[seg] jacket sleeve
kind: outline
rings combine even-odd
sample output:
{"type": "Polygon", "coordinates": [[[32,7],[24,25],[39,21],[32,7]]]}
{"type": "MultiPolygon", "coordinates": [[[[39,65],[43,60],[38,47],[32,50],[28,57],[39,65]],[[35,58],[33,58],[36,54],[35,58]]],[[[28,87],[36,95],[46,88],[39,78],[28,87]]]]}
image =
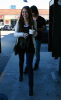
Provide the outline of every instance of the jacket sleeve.
{"type": "Polygon", "coordinates": [[[37,32],[37,23],[35,19],[34,21],[34,27],[36,31],[36,33],[32,36],[36,37],[38,33],[37,32]]]}
{"type": "Polygon", "coordinates": [[[18,21],[20,20],[18,20],[15,26],[15,30],[14,35],[16,37],[23,37],[23,32],[18,32],[19,26],[18,21]]]}

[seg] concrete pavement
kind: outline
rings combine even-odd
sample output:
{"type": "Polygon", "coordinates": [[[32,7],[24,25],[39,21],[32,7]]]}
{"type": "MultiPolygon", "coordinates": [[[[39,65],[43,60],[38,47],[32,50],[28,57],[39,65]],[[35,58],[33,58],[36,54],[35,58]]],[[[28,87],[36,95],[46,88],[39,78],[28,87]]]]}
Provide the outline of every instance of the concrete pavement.
{"type": "MultiPolygon", "coordinates": [[[[59,63],[59,59],[55,59],[51,56],[51,52],[40,52],[41,59],[40,60],[39,69],[35,71],[34,72],[34,94],[31,98],[28,93],[28,75],[24,75],[24,79],[23,82],[19,82],[19,62],[18,64],[19,60],[17,55],[16,57],[13,52],[2,74],[0,77],[0,92],[5,94],[6,96],[7,94],[8,100],[32,100],[30,99],[35,100],[61,100],[61,83],[57,83],[52,79],[51,72],[58,70],[59,63]]],[[[25,64],[24,62],[24,66],[25,68],[25,64]]],[[[35,62],[35,57],[34,60],[35,62]]],[[[33,65],[34,67],[34,62],[33,65]]]]}
{"type": "MultiPolygon", "coordinates": [[[[24,75],[24,77],[22,78],[24,78],[23,82],[19,82],[19,61],[18,56],[19,55],[15,56],[13,50],[11,53],[8,51],[10,56],[9,60],[8,60],[2,73],[0,77],[0,93],[5,94],[8,98],[8,100],[32,100],[30,99],[35,100],[61,100],[61,82],[57,82],[53,80],[51,73],[57,71],[58,71],[59,67],[59,57],[58,59],[54,59],[54,57],[52,57],[52,53],[50,52],[48,52],[48,44],[42,44],[41,46],[40,55],[41,59],[40,57],[39,69],[35,71],[34,72],[34,94],[33,96],[29,96],[29,95],[28,91],[29,93],[28,80],[28,75],[24,75]]],[[[35,58],[34,56],[33,66],[34,68],[35,58]]],[[[11,43],[12,46],[11,49],[13,49],[13,45],[15,45],[11,43]]],[[[24,69],[25,67],[25,61],[24,63],[24,69]]],[[[10,46],[8,43],[7,46],[9,45],[9,48],[10,46]]],[[[3,50],[7,50],[9,49],[5,49],[3,50]]],[[[14,39],[13,41],[16,39],[12,38],[14,39]]]]}
{"type": "Polygon", "coordinates": [[[16,39],[13,34],[15,32],[13,31],[1,31],[1,48],[0,61],[0,76],[5,67],[13,52],[13,48],[15,44],[16,39]]]}

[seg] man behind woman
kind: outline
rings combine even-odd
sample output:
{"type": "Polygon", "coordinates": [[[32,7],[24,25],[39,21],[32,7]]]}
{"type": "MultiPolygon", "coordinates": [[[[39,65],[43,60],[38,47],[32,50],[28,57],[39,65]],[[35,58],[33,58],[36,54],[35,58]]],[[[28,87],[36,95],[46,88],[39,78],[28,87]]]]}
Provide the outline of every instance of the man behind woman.
{"type": "Polygon", "coordinates": [[[16,24],[14,36],[18,38],[19,44],[20,45],[19,48],[19,53],[18,51],[19,59],[19,81],[23,81],[23,71],[24,57],[25,52],[26,53],[26,57],[27,65],[28,73],[29,83],[28,81],[29,85],[29,96],[32,96],[33,94],[33,84],[34,86],[33,77],[33,72],[32,67],[33,59],[35,51],[35,37],[37,34],[36,29],[37,31],[37,26],[36,21],[33,20],[31,11],[29,7],[28,6],[24,6],[21,11],[20,17],[16,24]],[[29,29],[32,29],[33,27],[33,32],[34,33],[30,34],[29,29]]]}
{"type": "Polygon", "coordinates": [[[38,8],[34,5],[32,6],[31,7],[32,15],[34,20],[36,20],[37,24],[37,31],[38,33],[36,37],[35,38],[36,42],[35,40],[36,46],[36,54],[35,52],[36,58],[35,63],[34,70],[38,69],[39,65],[40,57],[40,53],[41,41],[42,37],[41,39],[42,35],[42,31],[45,31],[46,29],[46,22],[44,18],[40,16],[39,15],[38,8]]]}
{"type": "MultiPolygon", "coordinates": [[[[34,65],[34,68],[32,69],[37,70],[39,68],[39,61],[40,61],[41,34],[42,35],[42,31],[45,31],[46,30],[46,22],[45,19],[43,17],[39,16],[38,8],[34,5],[30,7],[31,11],[32,11],[32,16],[34,21],[35,20],[37,22],[37,32],[38,32],[37,36],[35,37],[35,44],[36,44],[36,53],[35,53],[36,59],[35,59],[35,65],[34,65]]],[[[29,72],[27,71],[27,67],[25,67],[25,71],[24,71],[24,74],[27,74],[29,72]]],[[[28,63],[26,62],[26,63],[28,63]]],[[[27,64],[26,64],[27,65],[27,64]]]]}

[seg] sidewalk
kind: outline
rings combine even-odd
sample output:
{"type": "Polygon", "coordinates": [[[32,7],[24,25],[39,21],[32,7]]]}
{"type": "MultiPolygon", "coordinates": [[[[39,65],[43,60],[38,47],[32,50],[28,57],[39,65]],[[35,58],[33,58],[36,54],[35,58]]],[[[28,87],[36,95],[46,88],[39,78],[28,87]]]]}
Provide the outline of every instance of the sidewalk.
{"type": "Polygon", "coordinates": [[[1,38],[2,36],[1,41],[1,48],[0,61],[0,76],[5,67],[11,56],[13,52],[13,48],[15,44],[16,40],[16,38],[14,36],[13,31],[2,31],[1,34],[1,38]]]}
{"type": "MultiPolygon", "coordinates": [[[[57,70],[58,70],[59,66],[59,59],[54,59],[54,56],[53,58],[51,52],[44,52],[46,51],[42,52],[41,50],[40,54],[41,58],[40,60],[39,69],[35,71],[34,72],[34,94],[33,96],[29,96],[28,89],[29,89],[28,86],[28,75],[24,75],[24,79],[23,82],[19,82],[19,61],[18,56],[15,56],[13,52],[9,60],[9,61],[6,66],[0,78],[0,93],[3,93],[7,95],[8,99],[9,100],[32,100],[30,99],[35,100],[61,100],[61,83],[56,83],[53,79],[51,73],[57,70]]],[[[25,68],[25,64],[24,62],[24,66],[25,68]]],[[[34,60],[35,62],[35,57],[34,60]]],[[[34,67],[34,62],[33,65],[34,67]]]]}

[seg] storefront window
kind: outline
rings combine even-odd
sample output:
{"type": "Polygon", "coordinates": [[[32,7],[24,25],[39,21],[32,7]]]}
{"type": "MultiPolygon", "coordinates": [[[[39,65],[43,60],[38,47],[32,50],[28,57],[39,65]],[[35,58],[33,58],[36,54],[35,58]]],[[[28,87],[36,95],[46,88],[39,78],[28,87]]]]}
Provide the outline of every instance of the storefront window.
{"type": "Polygon", "coordinates": [[[3,25],[4,25],[3,19],[0,19],[0,26],[3,25]]]}
{"type": "Polygon", "coordinates": [[[12,19],[11,22],[12,27],[14,27],[16,23],[16,19],[12,19]]]}

